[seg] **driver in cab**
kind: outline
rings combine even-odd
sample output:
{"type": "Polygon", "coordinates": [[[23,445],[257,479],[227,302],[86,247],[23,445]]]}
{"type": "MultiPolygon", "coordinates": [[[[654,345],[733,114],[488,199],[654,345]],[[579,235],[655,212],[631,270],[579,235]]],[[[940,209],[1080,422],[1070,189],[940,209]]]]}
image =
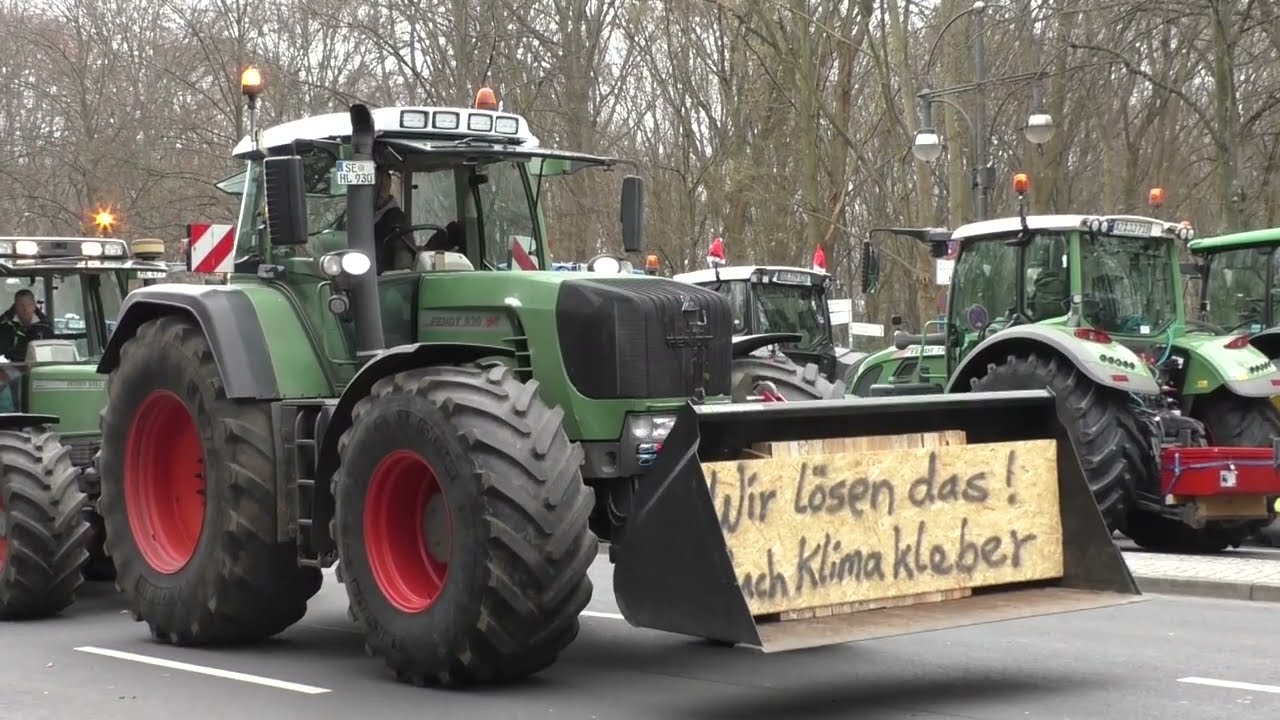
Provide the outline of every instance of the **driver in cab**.
{"type": "Polygon", "coordinates": [[[48,321],[38,309],[33,292],[25,288],[15,292],[13,306],[0,316],[0,354],[10,362],[24,362],[29,341],[53,338],[54,332],[48,321]]]}
{"type": "MultiPolygon", "coordinates": [[[[0,360],[9,363],[20,363],[25,361],[28,344],[33,340],[51,339],[55,335],[46,317],[39,311],[34,294],[30,289],[22,288],[15,293],[12,307],[0,316],[0,356],[0,360]]],[[[11,368],[0,369],[0,412],[17,412],[14,396],[8,384],[19,377],[19,371],[11,368]]]]}
{"type": "Polygon", "coordinates": [[[408,226],[407,217],[401,208],[393,192],[393,183],[390,171],[380,166],[377,171],[377,178],[374,223],[375,244],[377,251],[376,266],[379,273],[392,270],[413,268],[415,257],[403,240],[405,234],[397,232],[408,226]]]}
{"type": "MultiPolygon", "coordinates": [[[[380,166],[377,172],[377,194],[375,202],[374,223],[375,246],[377,250],[376,267],[379,274],[387,271],[413,269],[416,263],[417,250],[409,233],[403,231],[410,226],[408,218],[400,206],[393,192],[394,182],[390,171],[380,166]]],[[[438,229],[429,239],[425,246],[428,251],[444,251],[463,252],[464,241],[459,222],[450,221],[443,232],[438,229]]]]}

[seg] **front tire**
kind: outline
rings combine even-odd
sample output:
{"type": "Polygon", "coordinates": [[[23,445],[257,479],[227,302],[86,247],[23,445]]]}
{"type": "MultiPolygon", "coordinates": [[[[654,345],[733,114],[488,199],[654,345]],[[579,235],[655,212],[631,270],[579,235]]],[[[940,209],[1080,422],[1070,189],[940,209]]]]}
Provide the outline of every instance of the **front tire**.
{"type": "Polygon", "coordinates": [[[989,364],[987,375],[971,381],[971,391],[978,392],[1038,389],[1050,388],[1055,395],[1058,413],[1077,451],[1087,483],[1109,532],[1123,531],[1130,507],[1135,506],[1136,489],[1159,477],[1155,475],[1155,462],[1149,451],[1150,443],[1128,406],[1128,401],[1123,393],[1097,384],[1081,373],[1074,365],[1057,356],[1040,357],[1033,353],[1024,358],[1010,355],[1001,365],[989,364]]]}
{"type": "Polygon", "coordinates": [[[55,616],[73,603],[76,591],[83,584],[82,569],[88,557],[84,542],[89,529],[83,517],[86,498],[77,486],[77,470],[70,460],[70,448],[61,444],[57,434],[44,426],[22,430],[0,430],[0,619],[9,620],[55,616]]]}
{"type": "Polygon", "coordinates": [[[747,388],[757,383],[771,382],[786,401],[841,399],[846,395],[844,382],[833,383],[824,378],[816,364],[812,363],[801,366],[783,356],[769,357],[746,356],[733,359],[731,387],[737,389],[747,382],[747,388]]]}
{"type": "Polygon", "coordinates": [[[546,669],[578,635],[580,614],[593,594],[587,571],[597,555],[597,540],[588,525],[595,499],[581,478],[582,449],[569,441],[562,427],[563,412],[541,402],[536,381],[521,383],[505,365],[485,369],[445,367],[419,369],[380,379],[354,409],[352,425],[339,442],[341,465],[333,480],[337,508],[333,524],[352,615],[365,631],[369,652],[382,657],[400,681],[448,686],[512,681],[546,669]]]}
{"type": "Polygon", "coordinates": [[[297,566],[295,546],[276,541],[275,462],[270,404],[227,400],[211,348],[197,324],[183,317],[166,316],[144,323],[121,349],[120,363],[107,380],[108,403],[102,413],[101,498],[99,505],[106,525],[106,548],[117,569],[117,586],[123,591],[136,619],[147,622],[155,639],[185,645],[252,642],[277,634],[299,620],[323,580],[319,569],[297,566]]]}

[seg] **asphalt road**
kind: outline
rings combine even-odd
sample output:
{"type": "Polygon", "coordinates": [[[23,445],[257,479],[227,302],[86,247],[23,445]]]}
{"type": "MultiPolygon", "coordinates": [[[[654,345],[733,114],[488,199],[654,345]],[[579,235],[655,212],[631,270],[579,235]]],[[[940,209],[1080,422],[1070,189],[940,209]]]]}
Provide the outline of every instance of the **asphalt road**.
{"type": "Polygon", "coordinates": [[[344,589],[329,574],[307,617],[277,639],[250,649],[222,650],[183,649],[151,643],[143,625],[132,621],[115,592],[98,583],[64,618],[0,626],[0,719],[183,720],[273,718],[732,718],[751,716],[786,718],[1126,718],[1208,718],[1280,717],[1280,629],[1274,604],[1159,597],[1121,607],[1043,617],[769,656],[742,649],[719,648],[679,636],[631,628],[615,614],[608,561],[602,556],[593,569],[597,589],[579,639],[551,670],[521,685],[463,693],[418,688],[395,683],[378,662],[363,655],[361,639],[346,618],[344,589]],[[208,674],[224,670],[253,675],[236,678],[208,674]],[[196,668],[156,665],[157,661],[196,664],[196,668]],[[1205,677],[1211,684],[1184,681],[1205,677]]]}

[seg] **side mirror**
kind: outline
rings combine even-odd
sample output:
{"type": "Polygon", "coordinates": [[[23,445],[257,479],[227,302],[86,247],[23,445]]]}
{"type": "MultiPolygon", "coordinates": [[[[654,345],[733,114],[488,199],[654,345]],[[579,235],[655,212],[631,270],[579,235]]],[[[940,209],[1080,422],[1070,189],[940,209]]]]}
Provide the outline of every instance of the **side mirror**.
{"type": "Polygon", "coordinates": [[[1196,262],[1181,262],[1179,265],[1180,270],[1183,275],[1194,277],[1199,277],[1202,272],[1202,266],[1196,262]]]}
{"type": "Polygon", "coordinates": [[[642,178],[635,176],[628,176],[623,179],[622,187],[620,219],[622,227],[623,243],[623,250],[628,253],[639,252],[643,244],[643,183],[642,178]]]}
{"type": "Polygon", "coordinates": [[[861,285],[863,294],[873,294],[878,287],[879,272],[878,251],[870,240],[862,242],[861,273],[861,285]]]}
{"type": "Polygon", "coordinates": [[[304,186],[304,165],[300,156],[285,156],[264,159],[264,176],[267,222],[270,241],[273,246],[284,246],[301,245],[307,243],[306,222],[306,204],[304,186]]]}

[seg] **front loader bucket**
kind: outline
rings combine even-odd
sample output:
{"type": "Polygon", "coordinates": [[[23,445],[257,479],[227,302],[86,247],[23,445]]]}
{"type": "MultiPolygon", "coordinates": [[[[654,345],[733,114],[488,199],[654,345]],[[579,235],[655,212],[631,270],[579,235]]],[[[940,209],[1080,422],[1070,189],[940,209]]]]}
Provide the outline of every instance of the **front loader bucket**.
{"type": "Polygon", "coordinates": [[[686,406],[638,489],[615,551],[614,591],[622,614],[632,625],[756,647],[771,652],[1114,605],[1141,599],[1136,585],[1095,504],[1048,390],[797,402],[686,406]]]}

